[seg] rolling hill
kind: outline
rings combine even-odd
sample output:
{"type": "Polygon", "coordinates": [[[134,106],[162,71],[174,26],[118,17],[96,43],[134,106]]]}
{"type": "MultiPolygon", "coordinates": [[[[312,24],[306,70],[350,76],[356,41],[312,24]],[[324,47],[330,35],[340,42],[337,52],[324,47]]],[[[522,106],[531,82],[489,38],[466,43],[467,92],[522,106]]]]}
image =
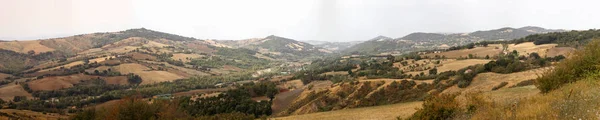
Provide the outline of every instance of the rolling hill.
{"type": "Polygon", "coordinates": [[[431,33],[417,32],[409,34],[403,37],[394,39],[387,37],[380,36],[359,44],[353,46],[345,50],[346,53],[359,52],[371,54],[388,53],[405,53],[414,51],[434,49],[446,49],[452,46],[458,46],[481,41],[488,40],[492,41],[499,40],[509,40],[521,38],[529,35],[553,32],[563,32],[566,30],[560,30],[548,29],[532,26],[527,26],[520,28],[513,28],[507,27],[498,29],[477,31],[468,33],[431,33]]]}
{"type": "Polygon", "coordinates": [[[290,60],[296,60],[304,57],[316,55],[321,55],[327,53],[331,53],[331,51],[312,45],[308,43],[287,38],[271,35],[264,38],[259,38],[240,40],[217,40],[216,42],[235,48],[244,48],[252,50],[257,51],[261,54],[268,56],[272,58],[284,58],[290,60]]]}

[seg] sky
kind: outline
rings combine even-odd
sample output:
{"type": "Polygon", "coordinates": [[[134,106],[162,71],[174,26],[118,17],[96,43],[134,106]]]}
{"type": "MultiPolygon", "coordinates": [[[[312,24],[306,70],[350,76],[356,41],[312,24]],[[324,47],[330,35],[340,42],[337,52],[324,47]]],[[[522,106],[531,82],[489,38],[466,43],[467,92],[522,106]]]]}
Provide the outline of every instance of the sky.
{"type": "Polygon", "coordinates": [[[600,1],[592,0],[442,0],[0,0],[0,40],[29,40],[62,37],[95,32],[112,32],[135,28],[144,28],[201,39],[213,39],[234,40],[265,37],[269,35],[275,35],[300,40],[339,41],[363,41],[380,35],[396,38],[415,32],[431,32],[446,33],[469,32],[509,27],[537,26],[547,28],[577,30],[600,28],[600,15],[596,6],[600,5],[600,1]]]}

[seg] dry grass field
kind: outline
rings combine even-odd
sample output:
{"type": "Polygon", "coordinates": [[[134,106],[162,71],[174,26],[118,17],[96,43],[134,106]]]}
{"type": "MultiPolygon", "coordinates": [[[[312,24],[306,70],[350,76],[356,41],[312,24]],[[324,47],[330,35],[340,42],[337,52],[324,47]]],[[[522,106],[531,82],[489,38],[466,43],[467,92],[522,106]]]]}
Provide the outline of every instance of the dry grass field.
{"type": "Polygon", "coordinates": [[[72,62],[61,66],[58,66],[53,68],[40,70],[39,72],[43,72],[48,71],[56,70],[61,68],[68,69],[72,67],[77,65],[81,65],[85,63],[82,61],[74,61],[76,62],[72,62]]]}
{"type": "Polygon", "coordinates": [[[149,84],[164,82],[168,82],[183,78],[185,78],[181,76],[176,74],[164,71],[137,71],[132,73],[139,75],[142,79],[142,85],[149,84]]]}
{"type": "Polygon", "coordinates": [[[408,102],[406,103],[402,103],[387,105],[368,107],[349,109],[315,113],[300,115],[289,116],[276,118],[271,118],[274,120],[396,120],[397,117],[406,118],[410,116],[415,112],[417,108],[422,108],[422,102],[408,102]]]}
{"type": "Polygon", "coordinates": [[[36,80],[28,82],[28,83],[30,87],[33,91],[46,90],[55,90],[72,87],[73,85],[81,82],[85,80],[90,80],[94,79],[99,78],[103,79],[107,84],[119,84],[123,85],[128,84],[127,77],[123,76],[107,77],[96,76],[81,74],[73,74],[75,75],[61,76],[51,76],[36,80]]]}
{"type": "Polygon", "coordinates": [[[173,54],[172,59],[175,60],[180,60],[186,63],[190,61],[192,60],[190,59],[194,59],[202,57],[202,55],[194,54],[189,54],[179,53],[175,53],[177,54],[173,54]]]}
{"type": "Polygon", "coordinates": [[[549,49],[546,55],[548,57],[554,57],[559,55],[568,56],[568,55],[576,50],[575,48],[567,47],[557,47],[549,49]]]}
{"type": "Polygon", "coordinates": [[[437,55],[440,56],[444,56],[447,58],[455,58],[468,57],[469,53],[470,54],[480,57],[484,57],[487,55],[491,57],[496,56],[500,53],[502,52],[502,45],[498,44],[489,44],[488,47],[476,47],[472,49],[466,49],[450,51],[438,53],[434,53],[423,55],[424,56],[433,57],[437,55]]]}
{"type": "Polygon", "coordinates": [[[438,71],[438,73],[454,70],[455,71],[464,68],[468,66],[480,64],[485,64],[492,60],[480,59],[466,59],[464,60],[458,60],[449,62],[442,64],[440,65],[442,66],[437,67],[438,71]]]}
{"type": "Polygon", "coordinates": [[[89,80],[95,77],[91,76],[82,74],[73,74],[75,75],[63,76],[56,76],[44,77],[44,78],[28,82],[29,86],[33,91],[46,90],[57,90],[59,89],[72,87],[74,83],[75,84],[81,82],[81,80],[89,80]]]}
{"type": "Polygon", "coordinates": [[[0,81],[3,80],[5,80],[5,78],[13,76],[9,74],[0,73],[0,81]]]}
{"type": "Polygon", "coordinates": [[[56,49],[50,48],[39,43],[42,41],[38,40],[34,40],[32,41],[21,41],[15,42],[17,41],[4,42],[0,42],[0,49],[10,50],[18,52],[27,54],[29,50],[30,51],[32,50],[37,54],[38,54],[42,52],[54,51],[56,49]]]}
{"type": "Polygon", "coordinates": [[[150,55],[136,52],[132,52],[134,53],[129,53],[125,55],[132,57],[133,59],[142,60],[148,60],[155,61],[158,59],[154,56],[150,55]]]}
{"type": "MultiPolygon", "coordinates": [[[[69,116],[57,114],[58,113],[46,113],[38,112],[27,110],[7,109],[0,109],[1,114],[2,113],[5,113],[11,116],[16,117],[18,118],[16,119],[31,120],[57,120],[68,119],[69,117],[69,116]]],[[[11,118],[4,116],[0,116],[0,120],[10,120],[15,118],[11,118]]]]}
{"type": "Polygon", "coordinates": [[[516,44],[518,45],[511,44],[509,45],[508,50],[509,51],[517,50],[520,56],[521,55],[527,55],[533,52],[539,53],[538,54],[543,57],[544,56],[545,56],[549,49],[553,48],[557,46],[557,44],[548,44],[536,45],[532,42],[524,42],[526,43],[516,44]]]}
{"type": "Polygon", "coordinates": [[[25,96],[29,99],[33,98],[32,97],[32,95],[23,89],[21,85],[13,84],[15,83],[11,83],[6,85],[5,85],[0,88],[0,99],[2,99],[5,101],[13,100],[14,96],[25,96]]]}
{"type": "Polygon", "coordinates": [[[473,92],[480,92],[478,91],[484,92],[491,91],[492,88],[502,82],[508,82],[508,83],[503,89],[509,86],[511,86],[522,81],[534,79],[538,77],[537,75],[543,73],[544,71],[550,69],[548,68],[538,68],[540,69],[536,69],[525,71],[508,74],[502,74],[487,72],[489,73],[481,73],[476,76],[468,87],[464,88],[458,88],[456,85],[449,88],[444,91],[443,93],[453,93],[460,92],[464,93],[473,92]]]}

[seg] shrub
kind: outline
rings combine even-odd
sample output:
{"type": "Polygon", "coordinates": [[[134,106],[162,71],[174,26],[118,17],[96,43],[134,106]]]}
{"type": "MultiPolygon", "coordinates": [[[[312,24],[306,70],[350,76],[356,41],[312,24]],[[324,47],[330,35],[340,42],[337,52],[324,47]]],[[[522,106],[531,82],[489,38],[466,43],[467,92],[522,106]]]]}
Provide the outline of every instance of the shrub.
{"type": "Polygon", "coordinates": [[[554,69],[545,73],[540,77],[536,79],[536,85],[538,89],[545,93],[558,88],[565,84],[574,82],[584,77],[590,72],[599,71],[598,65],[600,65],[600,48],[600,40],[597,39],[590,42],[584,49],[576,51],[571,57],[556,65],[554,69]]]}
{"type": "Polygon", "coordinates": [[[444,95],[435,96],[431,96],[426,98],[423,104],[423,108],[419,109],[409,118],[407,119],[412,120],[442,120],[449,119],[453,118],[456,114],[460,112],[460,108],[458,102],[454,98],[458,95],[456,94],[442,94],[444,95]]]}

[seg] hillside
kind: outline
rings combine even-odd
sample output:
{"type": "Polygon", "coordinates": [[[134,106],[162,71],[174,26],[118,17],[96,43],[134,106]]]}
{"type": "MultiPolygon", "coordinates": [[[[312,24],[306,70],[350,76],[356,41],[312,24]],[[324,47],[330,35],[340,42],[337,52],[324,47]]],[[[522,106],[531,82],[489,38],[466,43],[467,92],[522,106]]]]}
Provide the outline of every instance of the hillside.
{"type": "Polygon", "coordinates": [[[353,47],[343,50],[347,53],[360,52],[371,54],[388,53],[406,53],[415,51],[435,49],[447,49],[453,46],[459,46],[482,41],[509,40],[521,38],[529,35],[553,32],[564,32],[564,30],[557,30],[541,28],[541,27],[528,26],[516,29],[507,27],[498,29],[477,31],[468,33],[452,33],[448,34],[434,33],[428,33],[420,32],[412,33],[400,38],[392,39],[388,37],[376,37],[366,42],[355,45],[353,47]]]}
{"type": "Polygon", "coordinates": [[[258,38],[242,40],[217,40],[216,42],[232,47],[237,48],[244,48],[259,52],[261,54],[273,58],[288,60],[297,60],[305,57],[325,54],[326,53],[331,53],[331,51],[303,42],[287,38],[271,35],[264,38],[258,38]]]}
{"type": "Polygon", "coordinates": [[[341,42],[337,42],[319,41],[302,41],[313,45],[315,45],[314,46],[323,48],[329,51],[336,52],[342,51],[355,45],[358,44],[362,43],[364,41],[359,41],[341,42]]]}

